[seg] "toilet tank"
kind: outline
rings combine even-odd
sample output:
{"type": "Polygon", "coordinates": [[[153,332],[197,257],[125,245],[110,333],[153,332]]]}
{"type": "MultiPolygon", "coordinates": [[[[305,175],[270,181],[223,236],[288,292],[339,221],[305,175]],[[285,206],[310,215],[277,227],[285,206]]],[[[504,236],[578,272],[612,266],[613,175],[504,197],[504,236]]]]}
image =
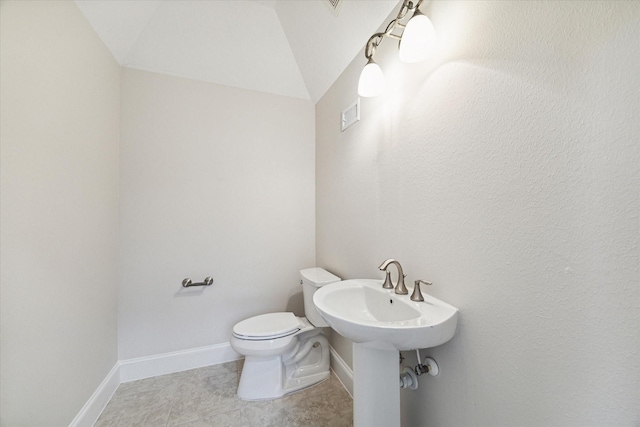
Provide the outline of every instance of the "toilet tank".
{"type": "Polygon", "coordinates": [[[325,327],[329,326],[320,315],[313,302],[313,296],[316,290],[327,284],[336,282],[341,280],[340,278],[321,268],[308,268],[300,271],[301,283],[303,287],[303,291],[305,316],[315,327],[325,327]]]}

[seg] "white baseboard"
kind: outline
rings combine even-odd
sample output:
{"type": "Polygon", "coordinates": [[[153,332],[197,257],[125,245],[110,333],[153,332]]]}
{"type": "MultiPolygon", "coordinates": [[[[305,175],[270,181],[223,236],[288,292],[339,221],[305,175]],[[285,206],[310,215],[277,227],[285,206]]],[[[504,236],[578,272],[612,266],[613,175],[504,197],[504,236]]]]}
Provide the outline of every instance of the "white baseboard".
{"type": "Polygon", "coordinates": [[[240,359],[240,355],[233,351],[229,343],[224,343],[215,345],[168,353],[126,360],[118,361],[103,381],[70,424],[69,427],[92,427],[97,420],[120,384],[135,380],[218,364],[240,359]]]}
{"type": "Polygon", "coordinates": [[[117,362],[90,398],[71,422],[69,427],[89,427],[93,426],[106,406],[120,384],[120,364],[117,362]]]}
{"type": "Polygon", "coordinates": [[[334,372],[344,387],[353,399],[353,371],[334,349],[333,347],[330,347],[330,360],[331,368],[334,372]]]}
{"type": "Polygon", "coordinates": [[[229,342],[203,347],[155,355],[120,361],[120,382],[122,383],[171,373],[223,363],[239,359],[242,357],[231,348],[229,342]]]}
{"type": "MultiPolygon", "coordinates": [[[[95,423],[120,384],[126,382],[192,369],[238,360],[243,357],[232,349],[229,342],[215,345],[120,361],[116,364],[70,424],[69,427],[90,427],[95,423]]],[[[353,397],[353,372],[334,349],[330,348],[332,369],[349,394],[353,397]]]]}

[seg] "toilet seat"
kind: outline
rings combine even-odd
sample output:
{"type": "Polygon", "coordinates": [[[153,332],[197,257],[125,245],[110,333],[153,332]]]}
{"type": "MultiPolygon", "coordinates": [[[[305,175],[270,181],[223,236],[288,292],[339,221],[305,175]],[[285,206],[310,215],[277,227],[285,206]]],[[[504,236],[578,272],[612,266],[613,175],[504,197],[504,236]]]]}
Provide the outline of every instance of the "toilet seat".
{"type": "Polygon", "coordinates": [[[233,327],[233,336],[239,339],[256,341],[263,340],[271,340],[286,337],[297,333],[306,326],[292,312],[283,312],[279,313],[271,313],[255,316],[238,323],[233,327]]]}

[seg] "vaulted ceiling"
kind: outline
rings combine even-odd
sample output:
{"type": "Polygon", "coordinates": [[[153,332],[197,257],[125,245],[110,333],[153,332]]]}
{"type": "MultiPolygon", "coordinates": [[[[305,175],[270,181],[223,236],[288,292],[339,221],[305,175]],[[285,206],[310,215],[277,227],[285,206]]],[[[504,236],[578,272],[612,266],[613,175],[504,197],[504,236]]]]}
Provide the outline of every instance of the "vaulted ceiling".
{"type": "Polygon", "coordinates": [[[120,64],[129,67],[264,92],[318,101],[363,47],[369,37],[383,23],[399,0],[341,0],[337,16],[327,0],[74,0],[81,11],[120,64]]]}

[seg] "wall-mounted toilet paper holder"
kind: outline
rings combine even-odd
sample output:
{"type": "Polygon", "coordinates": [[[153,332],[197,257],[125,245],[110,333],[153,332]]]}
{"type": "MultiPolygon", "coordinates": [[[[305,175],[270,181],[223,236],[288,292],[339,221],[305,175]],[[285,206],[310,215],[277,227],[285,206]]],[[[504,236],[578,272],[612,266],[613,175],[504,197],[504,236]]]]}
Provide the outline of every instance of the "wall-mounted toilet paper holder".
{"type": "Polygon", "coordinates": [[[189,278],[185,278],[182,282],[182,286],[186,288],[186,287],[201,286],[208,286],[212,285],[213,281],[213,278],[209,276],[205,278],[203,282],[201,282],[193,283],[191,279],[189,278]]]}

